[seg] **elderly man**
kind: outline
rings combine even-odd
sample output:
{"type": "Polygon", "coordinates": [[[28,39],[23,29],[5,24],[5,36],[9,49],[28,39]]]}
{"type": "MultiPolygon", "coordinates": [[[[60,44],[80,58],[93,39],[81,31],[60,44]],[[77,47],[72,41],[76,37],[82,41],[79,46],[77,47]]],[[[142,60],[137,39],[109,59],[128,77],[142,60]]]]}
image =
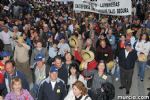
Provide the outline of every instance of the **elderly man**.
{"type": "Polygon", "coordinates": [[[38,98],[38,100],[64,100],[64,99],[66,95],[66,90],[64,82],[60,79],[58,77],[58,70],[55,66],[51,66],[49,74],[49,77],[44,80],[40,87],[38,98]]]}
{"type": "Polygon", "coordinates": [[[120,74],[121,86],[118,88],[121,89],[125,88],[126,90],[126,94],[129,94],[132,82],[133,71],[135,63],[135,62],[137,59],[137,53],[136,51],[132,49],[132,47],[131,43],[127,41],[125,44],[125,50],[124,48],[121,52],[120,50],[119,57],[120,74]]]}
{"type": "Polygon", "coordinates": [[[12,40],[11,38],[13,38],[11,36],[12,34],[9,30],[7,26],[5,26],[4,25],[3,30],[4,31],[0,32],[0,39],[3,41],[4,45],[4,50],[9,52],[12,53],[12,48],[11,44],[12,40]]]}

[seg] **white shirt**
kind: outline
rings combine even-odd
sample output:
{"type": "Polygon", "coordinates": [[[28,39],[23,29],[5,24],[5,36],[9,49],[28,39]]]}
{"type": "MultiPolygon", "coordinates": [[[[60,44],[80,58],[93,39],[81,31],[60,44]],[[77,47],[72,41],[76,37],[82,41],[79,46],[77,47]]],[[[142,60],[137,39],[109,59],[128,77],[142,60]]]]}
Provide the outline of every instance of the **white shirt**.
{"type": "Polygon", "coordinates": [[[57,54],[57,50],[55,48],[51,47],[49,47],[49,57],[54,58],[57,54]]]}
{"type": "Polygon", "coordinates": [[[129,53],[129,51],[125,50],[125,53],[126,59],[129,53]]]}
{"type": "Polygon", "coordinates": [[[57,81],[51,81],[52,89],[53,90],[54,90],[56,82],[57,81]]]}
{"type": "Polygon", "coordinates": [[[142,52],[147,56],[148,56],[150,49],[150,42],[149,41],[145,42],[145,40],[140,40],[142,41],[137,41],[135,48],[137,51],[137,55],[138,55],[142,52]]]}
{"type": "MultiPolygon", "coordinates": [[[[73,92],[73,90],[69,91],[66,97],[64,98],[64,100],[77,100],[75,99],[75,96],[73,92]]],[[[88,98],[86,98],[87,95],[86,95],[82,97],[81,100],[93,100],[88,95],[88,98]],[[85,98],[86,98],[86,99],[85,98]]]]}
{"type": "MultiPolygon", "coordinates": [[[[69,91],[70,90],[72,89],[72,85],[77,81],[77,78],[75,76],[71,75],[70,76],[68,79],[68,85],[70,85],[69,91]]],[[[79,75],[78,81],[79,80],[84,83],[85,86],[87,86],[87,82],[86,81],[82,75],[79,75]]]]}
{"type": "Polygon", "coordinates": [[[73,24],[72,24],[71,25],[70,24],[68,28],[71,32],[72,34],[74,30],[73,24]]]}
{"type": "Polygon", "coordinates": [[[0,38],[3,42],[5,44],[11,44],[11,32],[9,30],[7,33],[3,31],[0,33],[0,38]]]}
{"type": "Polygon", "coordinates": [[[61,44],[63,43],[59,43],[58,46],[59,50],[58,54],[62,56],[64,56],[66,51],[69,52],[70,52],[70,48],[68,44],[67,43],[61,44]]]}

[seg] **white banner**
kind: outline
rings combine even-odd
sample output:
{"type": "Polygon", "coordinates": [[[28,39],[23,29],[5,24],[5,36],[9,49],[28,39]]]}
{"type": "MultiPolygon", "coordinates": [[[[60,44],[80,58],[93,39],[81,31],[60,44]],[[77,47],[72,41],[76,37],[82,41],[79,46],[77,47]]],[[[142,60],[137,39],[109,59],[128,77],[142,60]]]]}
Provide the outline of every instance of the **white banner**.
{"type": "Polygon", "coordinates": [[[131,15],[131,0],[86,0],[88,1],[84,0],[74,0],[74,10],[77,11],[84,11],[97,13],[101,14],[110,15],[122,16],[131,15]]]}
{"type": "Polygon", "coordinates": [[[73,1],[75,0],[50,0],[52,1],[63,2],[67,2],[65,1],[69,2],[73,1]]]}

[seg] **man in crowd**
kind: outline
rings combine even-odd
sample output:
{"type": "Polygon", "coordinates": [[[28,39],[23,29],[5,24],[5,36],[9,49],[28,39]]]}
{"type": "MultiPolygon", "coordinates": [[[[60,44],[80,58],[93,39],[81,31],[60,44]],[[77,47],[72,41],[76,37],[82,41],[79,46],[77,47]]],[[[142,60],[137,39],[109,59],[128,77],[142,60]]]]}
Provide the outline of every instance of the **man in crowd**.
{"type": "Polygon", "coordinates": [[[137,59],[137,52],[134,50],[133,50],[131,46],[132,46],[130,42],[127,41],[125,44],[125,50],[124,48],[121,52],[120,50],[119,57],[120,74],[121,86],[118,88],[121,89],[125,88],[126,90],[126,94],[129,94],[132,82],[133,70],[134,70],[135,62],[137,59]]]}
{"type": "Polygon", "coordinates": [[[4,31],[0,32],[0,39],[3,41],[4,45],[4,50],[9,52],[12,53],[12,49],[11,45],[12,39],[11,40],[12,37],[11,36],[12,34],[9,30],[7,26],[5,26],[4,25],[3,30],[4,31]]]}
{"type": "Polygon", "coordinates": [[[38,100],[64,100],[64,99],[66,95],[66,88],[64,82],[59,78],[58,77],[58,68],[57,70],[56,66],[51,66],[49,74],[49,77],[44,80],[40,87],[39,93],[38,96],[38,100]]]}
{"type": "Polygon", "coordinates": [[[22,81],[22,87],[25,89],[29,90],[29,84],[27,80],[25,75],[23,75],[25,74],[20,71],[16,70],[14,61],[9,60],[7,61],[6,61],[5,65],[5,69],[6,71],[4,75],[6,88],[7,90],[5,91],[10,92],[11,88],[10,86],[12,78],[17,77],[19,77],[22,81]]]}
{"type": "Polygon", "coordinates": [[[58,77],[64,81],[65,83],[66,84],[67,84],[68,78],[68,72],[66,67],[64,66],[63,65],[61,56],[56,56],[54,60],[54,67],[55,65],[58,69],[58,77]]]}

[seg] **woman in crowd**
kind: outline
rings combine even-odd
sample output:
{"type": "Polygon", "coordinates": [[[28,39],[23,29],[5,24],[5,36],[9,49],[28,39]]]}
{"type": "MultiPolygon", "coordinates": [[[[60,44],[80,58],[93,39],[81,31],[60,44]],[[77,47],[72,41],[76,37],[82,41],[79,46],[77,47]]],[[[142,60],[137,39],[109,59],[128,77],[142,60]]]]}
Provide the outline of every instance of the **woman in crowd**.
{"type": "Polygon", "coordinates": [[[89,93],[91,94],[89,94],[92,98],[92,100],[94,100],[97,94],[95,93],[97,93],[97,89],[102,87],[101,86],[101,85],[106,82],[110,82],[111,83],[112,82],[112,78],[108,75],[105,74],[105,68],[106,70],[105,64],[103,60],[99,61],[99,63],[97,67],[98,70],[87,71],[89,70],[85,69],[83,73],[85,77],[86,76],[91,76],[92,78],[92,84],[90,92],[89,93]]]}
{"type": "MultiPolygon", "coordinates": [[[[73,88],[73,94],[69,92],[66,98],[64,100],[92,100],[92,99],[88,96],[87,89],[85,86],[81,81],[76,81],[73,85],[72,87],[73,88]]],[[[93,100],[94,100],[94,99],[93,100]]]]}
{"type": "MultiPolygon", "coordinates": [[[[101,40],[98,47],[96,49],[96,61],[99,62],[100,60],[104,60],[104,61],[106,64],[110,62],[111,61],[113,61],[113,55],[111,46],[107,45],[105,40],[101,40]]],[[[108,68],[107,71],[108,72],[109,72],[108,68]]]]}
{"type": "Polygon", "coordinates": [[[64,66],[67,68],[68,72],[70,68],[72,63],[76,61],[73,60],[73,57],[71,53],[69,52],[68,51],[65,55],[65,59],[64,66]]]}
{"type": "Polygon", "coordinates": [[[17,77],[16,77],[12,79],[11,85],[12,89],[10,93],[7,94],[4,100],[35,100],[33,98],[28,91],[29,90],[22,89],[21,79],[17,77]]]}
{"type": "Polygon", "coordinates": [[[69,86],[69,90],[73,89],[72,88],[72,84],[78,80],[79,80],[84,83],[85,87],[86,85],[86,81],[83,76],[79,73],[79,67],[76,63],[72,63],[69,68],[69,72],[68,83],[67,85],[69,86]]]}
{"type": "Polygon", "coordinates": [[[140,37],[140,38],[137,42],[135,48],[137,50],[137,54],[139,59],[137,60],[139,60],[138,65],[139,69],[138,76],[139,76],[141,81],[145,80],[144,79],[145,70],[146,66],[147,59],[150,49],[150,44],[149,37],[147,33],[143,33],[145,34],[141,34],[140,37]],[[144,60],[140,60],[140,58],[144,58],[142,59],[144,60]],[[142,56],[143,54],[143,57],[142,56]]]}

